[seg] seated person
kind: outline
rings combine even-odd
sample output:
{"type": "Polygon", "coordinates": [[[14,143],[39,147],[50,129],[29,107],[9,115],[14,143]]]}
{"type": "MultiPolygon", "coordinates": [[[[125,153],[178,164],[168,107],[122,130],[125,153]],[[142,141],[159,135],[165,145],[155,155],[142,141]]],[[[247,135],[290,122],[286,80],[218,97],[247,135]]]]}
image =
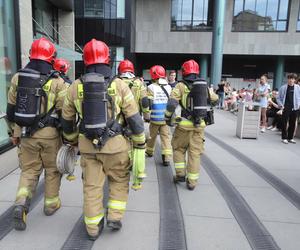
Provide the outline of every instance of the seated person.
{"type": "Polygon", "coordinates": [[[267,118],[271,117],[274,118],[271,126],[270,126],[266,129],[273,131],[278,131],[282,126],[282,116],[280,112],[279,113],[280,109],[277,103],[278,89],[275,88],[272,92],[271,96],[268,100],[267,118]]]}

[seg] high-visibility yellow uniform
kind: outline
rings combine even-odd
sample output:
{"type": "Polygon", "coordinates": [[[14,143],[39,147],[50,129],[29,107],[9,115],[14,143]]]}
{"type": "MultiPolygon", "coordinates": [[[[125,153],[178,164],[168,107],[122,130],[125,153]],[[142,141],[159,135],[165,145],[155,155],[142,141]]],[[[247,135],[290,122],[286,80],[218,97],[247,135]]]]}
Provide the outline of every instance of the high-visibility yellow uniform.
{"type": "MultiPolygon", "coordinates": [[[[56,156],[61,144],[61,140],[60,133],[56,127],[51,126],[38,129],[34,134],[29,137],[21,138],[19,157],[21,170],[21,174],[15,204],[25,206],[28,212],[30,201],[34,193],[40,176],[43,170],[45,170],[45,198],[44,203],[46,211],[50,213],[60,206],[59,192],[61,180],[61,175],[57,169],[56,164],[56,156]]],[[[54,78],[50,78],[43,87],[43,89],[47,96],[47,98],[42,97],[41,109],[41,113],[46,113],[54,106],[56,107],[52,113],[53,116],[60,112],[62,108],[64,98],[67,90],[67,86],[59,76],[54,78]]],[[[12,79],[10,88],[8,94],[8,103],[11,105],[16,105],[16,101],[18,84],[18,72],[12,79]]],[[[15,129],[14,136],[20,137],[21,129],[16,124],[15,129]]]]}
{"type": "MultiPolygon", "coordinates": [[[[130,161],[129,155],[130,145],[129,140],[124,137],[123,134],[119,134],[109,139],[102,148],[96,148],[91,140],[86,137],[84,133],[77,133],[68,129],[68,123],[71,128],[74,124],[76,114],[83,120],[83,112],[82,108],[83,102],[83,84],[78,78],[69,88],[64,104],[62,113],[64,128],[64,137],[69,141],[75,141],[78,139],[81,156],[81,165],[83,173],[84,213],[84,219],[87,231],[89,235],[97,235],[98,231],[98,225],[102,220],[104,216],[103,199],[103,185],[107,176],[109,184],[109,196],[107,220],[118,221],[122,219],[125,211],[128,197],[130,173],[129,171],[130,161]]],[[[131,139],[134,147],[139,146],[143,147],[145,143],[144,126],[143,121],[140,115],[133,95],[126,83],[119,78],[115,78],[110,84],[107,92],[111,99],[108,103],[108,118],[116,117],[118,123],[123,125],[125,118],[132,132],[131,139]]]]}
{"type": "MultiPolygon", "coordinates": [[[[190,117],[181,116],[180,120],[175,129],[172,140],[173,153],[173,157],[174,165],[177,177],[186,177],[188,184],[192,187],[196,186],[199,177],[200,161],[200,155],[203,151],[204,137],[204,129],[206,125],[203,118],[200,123],[200,126],[196,127],[190,117]],[[186,152],[187,154],[187,162],[186,159],[186,152]]],[[[171,117],[177,105],[181,106],[183,110],[187,108],[187,100],[190,90],[184,82],[179,82],[172,91],[168,104],[166,114],[165,112],[166,117],[171,117]]],[[[210,91],[211,101],[217,101],[217,95],[210,91]]]]}

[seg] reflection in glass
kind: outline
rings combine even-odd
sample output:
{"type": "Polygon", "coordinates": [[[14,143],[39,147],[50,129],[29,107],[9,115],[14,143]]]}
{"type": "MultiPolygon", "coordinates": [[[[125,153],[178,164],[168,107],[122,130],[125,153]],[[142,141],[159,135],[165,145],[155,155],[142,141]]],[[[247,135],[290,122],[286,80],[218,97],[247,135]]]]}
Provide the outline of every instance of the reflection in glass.
{"type": "Polygon", "coordinates": [[[84,13],[82,13],[82,2],[78,1],[75,1],[75,14],[77,17],[82,16],[86,17],[101,18],[109,19],[124,18],[125,16],[125,0],[85,0],[83,4],[84,8],[84,13]]]}
{"type": "Polygon", "coordinates": [[[232,28],[233,31],[287,31],[287,24],[288,14],[289,0],[235,0],[233,21],[232,28]]]}
{"type": "MultiPolygon", "coordinates": [[[[16,66],[17,59],[15,41],[16,41],[15,34],[14,11],[14,6],[13,1],[8,1],[0,0],[0,109],[2,112],[6,112],[7,98],[7,92],[9,88],[11,79],[13,75],[17,69],[17,64],[16,66]]],[[[9,141],[7,130],[8,131],[7,125],[4,119],[0,119],[0,146],[6,145],[9,141]]]]}
{"type": "Polygon", "coordinates": [[[171,5],[172,12],[171,23],[171,30],[210,30],[212,27],[212,0],[172,0],[171,5]]]}
{"type": "Polygon", "coordinates": [[[299,11],[298,18],[297,27],[297,31],[300,31],[300,5],[299,7],[299,11]]]}

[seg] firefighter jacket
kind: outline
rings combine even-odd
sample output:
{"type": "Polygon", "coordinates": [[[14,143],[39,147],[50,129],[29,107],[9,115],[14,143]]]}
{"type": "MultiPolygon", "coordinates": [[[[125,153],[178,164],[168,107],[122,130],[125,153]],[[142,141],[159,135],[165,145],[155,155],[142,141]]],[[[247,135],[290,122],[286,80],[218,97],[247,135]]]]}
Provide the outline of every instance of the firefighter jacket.
{"type": "Polygon", "coordinates": [[[147,89],[145,85],[137,78],[131,78],[120,77],[129,87],[131,90],[135,100],[139,108],[140,113],[146,114],[144,113],[149,113],[149,103],[147,95],[147,89]]]}
{"type": "MultiPolygon", "coordinates": [[[[76,115],[78,115],[82,120],[83,116],[82,104],[83,100],[83,83],[78,78],[69,88],[65,99],[62,113],[63,123],[73,123],[72,128],[63,125],[64,132],[63,132],[65,139],[71,142],[74,142],[78,140],[80,153],[96,153],[115,154],[124,151],[124,148],[128,148],[129,144],[127,139],[121,134],[110,138],[101,149],[95,148],[91,141],[83,134],[78,132],[75,125],[76,115]]],[[[145,143],[144,124],[139,112],[133,95],[126,83],[119,78],[115,78],[109,85],[107,92],[111,99],[108,103],[107,107],[108,119],[116,116],[118,123],[125,127],[126,123],[128,124],[132,132],[131,138],[134,147],[144,147],[145,143]],[[112,103],[114,106],[114,114],[112,114],[112,103]]]]}
{"type": "MultiPolygon", "coordinates": [[[[42,97],[41,106],[41,114],[48,112],[54,105],[55,108],[51,115],[58,117],[58,113],[60,115],[63,104],[63,101],[67,92],[67,86],[62,78],[56,76],[51,78],[44,84],[43,89],[47,96],[47,98],[42,97]]],[[[46,127],[38,129],[31,137],[33,138],[48,139],[55,138],[59,136],[59,130],[55,127],[46,127]]],[[[17,90],[18,84],[18,72],[13,77],[11,81],[11,85],[8,94],[8,104],[12,105],[16,105],[17,90]]],[[[12,125],[14,132],[14,137],[21,137],[21,129],[17,124],[12,125]]]]}
{"type": "Polygon", "coordinates": [[[165,81],[162,82],[166,84],[159,84],[159,80],[154,82],[148,86],[148,97],[150,101],[150,108],[151,112],[150,117],[150,122],[158,125],[162,125],[166,124],[164,117],[164,115],[170,94],[171,94],[171,86],[165,81]]]}
{"type": "MultiPolygon", "coordinates": [[[[187,99],[188,95],[190,92],[189,88],[187,87],[185,83],[181,82],[179,82],[172,91],[167,105],[167,109],[164,116],[171,117],[175,111],[176,107],[179,105],[183,108],[181,109],[186,109],[187,99]]],[[[181,116],[179,120],[181,121],[178,124],[179,127],[185,130],[198,130],[202,129],[206,126],[204,121],[203,119],[201,120],[200,127],[195,127],[193,121],[181,116]]],[[[210,99],[211,102],[215,102],[218,100],[218,96],[214,93],[212,89],[209,89],[210,99]]]]}

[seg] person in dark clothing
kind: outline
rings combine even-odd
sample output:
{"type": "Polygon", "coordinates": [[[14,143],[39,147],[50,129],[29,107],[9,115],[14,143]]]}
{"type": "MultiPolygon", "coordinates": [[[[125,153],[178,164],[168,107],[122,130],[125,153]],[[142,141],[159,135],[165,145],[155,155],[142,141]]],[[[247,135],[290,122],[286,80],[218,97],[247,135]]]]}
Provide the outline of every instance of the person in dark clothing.
{"type": "Polygon", "coordinates": [[[278,90],[276,87],[272,92],[272,97],[268,100],[269,104],[269,107],[267,111],[267,118],[273,118],[273,120],[272,125],[267,128],[269,130],[273,131],[277,131],[282,129],[282,114],[279,113],[280,109],[277,103],[278,90]]]}
{"type": "Polygon", "coordinates": [[[291,143],[296,143],[294,137],[297,119],[299,114],[300,102],[300,86],[294,83],[297,79],[297,75],[292,73],[288,75],[288,83],[282,86],[279,91],[279,95],[277,99],[279,106],[283,111],[282,116],[283,123],[282,134],[282,142],[286,144],[291,143]]]}
{"type": "Polygon", "coordinates": [[[224,104],[225,90],[224,91],[225,84],[225,80],[222,80],[220,84],[218,84],[218,88],[216,92],[218,94],[219,100],[218,108],[224,109],[222,108],[224,108],[224,104]]]}
{"type": "Polygon", "coordinates": [[[176,78],[176,72],[175,70],[171,70],[169,73],[168,82],[172,89],[176,86],[177,83],[176,78]]]}

